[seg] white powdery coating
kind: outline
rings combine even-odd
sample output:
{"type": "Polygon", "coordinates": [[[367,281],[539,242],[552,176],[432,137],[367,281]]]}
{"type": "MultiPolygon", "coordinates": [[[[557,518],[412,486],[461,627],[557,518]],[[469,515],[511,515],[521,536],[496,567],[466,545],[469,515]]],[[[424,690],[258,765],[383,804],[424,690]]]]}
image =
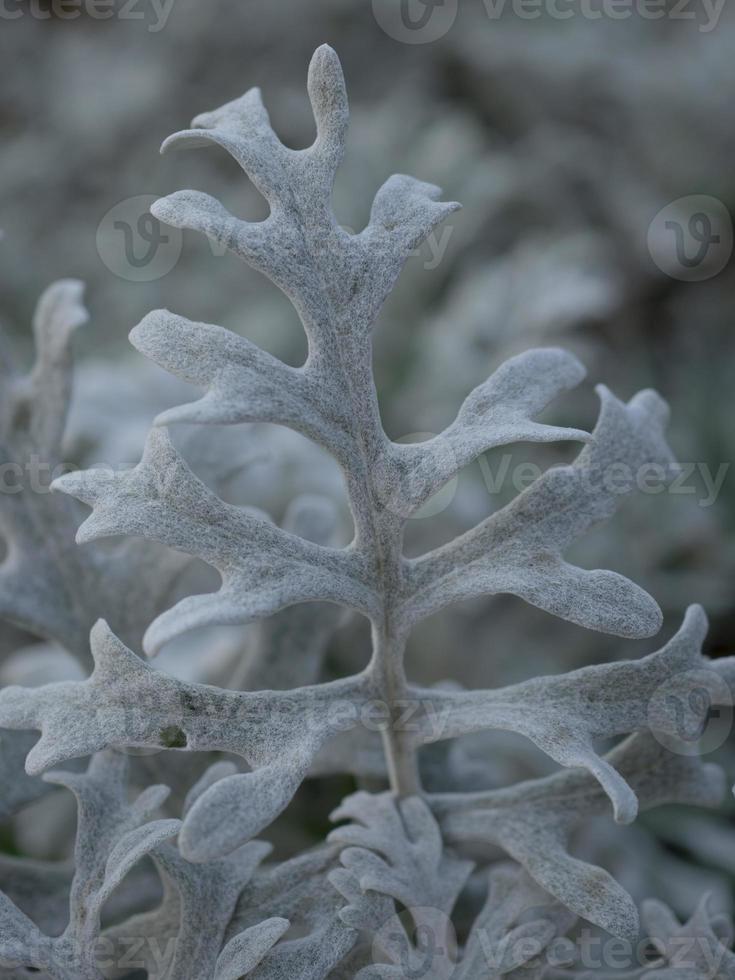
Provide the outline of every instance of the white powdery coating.
{"type": "Polygon", "coordinates": [[[424,905],[432,906],[449,915],[474,866],[472,862],[460,859],[445,851],[439,828],[426,803],[418,797],[396,800],[391,793],[376,795],[360,792],[344,800],[330,818],[335,821],[348,820],[354,821],[332,831],[327,840],[343,845],[340,859],[343,866],[356,877],[363,892],[372,891],[386,895],[410,908],[420,895],[424,905]]]}
{"type": "Polygon", "coordinates": [[[498,964],[498,973],[505,974],[526,967],[530,960],[534,960],[556,938],[565,934],[575,924],[576,916],[546,893],[517,865],[502,863],[496,865],[490,870],[488,896],[484,907],[476,919],[464,950],[461,963],[452,980],[472,980],[480,974],[488,961],[498,964]],[[532,909],[534,918],[522,917],[532,909]]]}
{"type": "MultiPolygon", "coordinates": [[[[456,970],[448,924],[459,895],[473,869],[473,863],[462,860],[445,847],[439,826],[426,803],[416,797],[397,801],[390,793],[374,796],[361,792],[345,800],[331,818],[354,821],[334,830],[329,838],[346,846],[340,855],[343,867],[332,872],[328,879],[348,902],[339,917],[349,925],[376,935],[376,943],[391,965],[379,966],[372,964],[357,973],[356,980],[399,979],[406,961],[406,950],[413,950],[414,942],[395,913],[394,900],[410,911],[417,937],[423,930],[434,939],[435,952],[432,961],[432,976],[457,980],[476,980],[492,961],[499,976],[517,970],[573,925],[576,917],[535,883],[518,865],[499,863],[490,871],[488,898],[474,924],[456,970]],[[536,912],[533,920],[521,922],[521,915],[531,908],[536,912]]],[[[413,952],[420,962],[421,949],[413,952]]]]}
{"type": "Polygon", "coordinates": [[[682,925],[671,910],[662,902],[650,899],[643,902],[641,909],[641,917],[645,933],[654,942],[656,950],[660,955],[660,961],[656,965],[656,975],[663,980],[675,980],[684,974],[692,980],[705,980],[714,976],[729,980],[735,977],[735,954],[731,948],[735,934],[732,919],[728,916],[711,912],[709,896],[705,895],[689,920],[682,925]],[[686,957],[686,970],[681,968],[686,957]]]}
{"type": "Polygon", "coordinates": [[[436,738],[446,739],[482,730],[499,729],[523,734],[564,767],[586,767],[612,800],[616,821],[627,824],[635,819],[638,808],[636,796],[619,772],[595,751],[594,741],[648,729],[675,738],[682,730],[697,731],[706,721],[708,705],[683,698],[656,699],[655,695],[670,681],[693,676],[693,671],[713,668],[700,652],[707,629],[707,619],[700,606],[691,606],[678,633],[662,649],[642,659],[593,666],[557,676],[535,678],[511,687],[487,691],[451,691],[410,689],[417,702],[428,701],[441,723],[436,738]]]}
{"type": "MultiPolygon", "coordinates": [[[[36,774],[64,760],[84,756],[111,745],[195,750],[221,749],[241,755],[254,770],[244,774],[230,772],[210,788],[199,786],[180,841],[185,854],[193,860],[207,860],[246,842],[282,812],[324,746],[332,740],[368,731],[360,727],[361,711],[378,701],[379,692],[367,673],[335,682],[285,691],[234,692],[197,684],[187,684],[151,668],[126,648],[102,622],[91,634],[95,671],[85,682],[62,682],[35,689],[11,687],[0,692],[0,727],[41,730],[42,736],[27,757],[27,769],[36,774]]],[[[650,710],[652,695],[672,678],[692,676],[710,666],[699,650],[707,627],[701,608],[692,606],[680,631],[663,649],[641,660],[590,667],[557,677],[540,678],[495,691],[458,692],[408,687],[409,701],[417,706],[411,738],[417,745],[486,729],[506,729],[525,735],[563,766],[588,768],[612,800],[618,821],[631,821],[638,810],[635,790],[611,762],[595,753],[593,740],[652,728],[657,732],[676,735],[682,723],[695,727],[703,722],[706,705],[693,701],[681,717],[680,704],[664,701],[656,713],[650,710]]]]}
{"type": "Polygon", "coordinates": [[[200,793],[186,817],[181,843],[183,853],[192,860],[203,861],[226,853],[255,836],[286,807],[325,741],[354,724],[357,710],[376,696],[367,676],[359,676],[320,685],[281,692],[236,692],[195,684],[187,684],[153,669],[129,651],[101,621],[93,630],[91,643],[96,669],[85,683],[63,682],[36,689],[7,688],[0,692],[0,724],[10,728],[42,730],[42,736],[26,759],[28,772],[39,773],[62,761],[91,754],[107,746],[186,748],[193,751],[222,750],[240,754],[254,771],[229,775],[200,793]]]}
{"type": "Polygon", "coordinates": [[[319,135],[308,150],[290,151],[274,135],[257,89],[194,122],[194,128],[167,139],[164,148],[215,143],[233,155],[268,200],[272,212],[264,222],[247,223],[228,215],[215,199],[195,191],[180,191],[154,205],[154,214],[177,227],[197,229],[235,251],[284,290],[300,314],[310,347],[305,365],[293,369],[232,332],[163,311],[152,312],[131,332],[132,343],[167,369],[207,391],[201,401],[169,411],[158,422],[276,422],[298,430],[331,452],[345,471],[357,536],[349,549],[314,548],[220,502],[193,477],[162,434],[152,433],[141,465],[114,480],[95,471],[64,477],[54,485],[94,507],[79,540],[118,534],[143,535],[204,559],[220,570],[224,585],[216,594],[188,599],[153,623],[145,644],[152,653],[181,632],[209,623],[243,623],[299,602],[323,600],[354,608],[400,635],[447,603],[482,594],[510,592],[575,623],[624,636],[651,635],[662,621],[654,600],[623,577],[607,571],[587,572],[564,563],[561,552],[592,524],[610,516],[620,495],[606,487],[610,469],[623,461],[635,471],[645,464],[671,466],[671,455],[662,435],[667,408],[653,393],[642,393],[625,406],[603,391],[603,413],[594,435],[535,422],[535,418],[555,396],[579,383],[585,371],[574,357],[558,349],[532,350],[512,359],[468,396],[453,424],[430,442],[410,446],[392,443],[383,431],[372,374],[370,329],[409,253],[456,206],[437,203],[438,189],[402,175],[390,178],[376,196],[368,228],[355,236],[343,231],[333,215],[330,192],[343,153],[348,114],[342,69],[334,52],[325,45],[316,52],[309,71],[309,90],[319,135]],[[553,471],[507,508],[450,546],[412,562],[400,555],[403,526],[412,513],[468,463],[491,447],[516,441],[591,440],[574,466],[553,471]]]}
{"type": "Polygon", "coordinates": [[[143,458],[135,469],[121,473],[91,470],[69,474],[56,481],[54,487],[71,493],[93,507],[93,513],[78,530],[80,543],[117,533],[149,538],[206,560],[221,572],[223,587],[214,594],[189,597],[157,619],[149,629],[143,643],[152,654],[171,639],[193,628],[211,624],[235,624],[267,616],[295,603],[318,600],[332,601],[370,612],[378,606],[364,560],[356,553],[318,545],[274,525],[264,515],[224,503],[190,471],[172,444],[165,429],[154,429],[148,438],[143,458]]]}
{"type": "MultiPolygon", "coordinates": [[[[69,893],[69,923],[59,937],[45,935],[0,891],[0,956],[3,966],[39,969],[60,980],[103,980],[111,966],[118,972],[130,959],[130,943],[135,942],[147,974],[157,980],[234,980],[254,970],[291,925],[287,919],[269,918],[227,939],[239,897],[272,847],[255,840],[222,860],[193,865],[184,859],[170,839],[180,831],[180,820],[149,820],[168,796],[166,786],[150,787],[131,805],[126,798],[128,759],[111,751],[95,755],[86,774],[50,773],[46,781],[67,787],[76,795],[79,814],[74,876],[69,893]],[[146,855],[152,859],[163,883],[163,899],[158,907],[102,932],[99,917],[104,904],[129,871],[146,855]]],[[[215,765],[202,780],[211,785],[224,775],[215,765]]]]}
{"type": "Polygon", "coordinates": [[[509,504],[455,541],[410,563],[402,609],[412,623],[453,602],[491,593],[510,592],[557,616],[586,627],[626,637],[650,636],[659,630],[663,618],[656,603],[647,593],[619,574],[608,571],[585,571],[564,561],[563,552],[587,529],[611,516],[624,495],[635,487],[635,478],[645,465],[654,465],[671,478],[675,467],[662,430],[669,413],[663,401],[652,391],[641,392],[625,405],[600,385],[602,411],[592,439],[572,465],[551,468],[509,504]],[[621,465],[627,468],[623,483],[619,483],[621,465]]]}
{"type": "MultiPolygon", "coordinates": [[[[581,822],[605,810],[608,801],[591,774],[568,770],[545,778],[523,783],[507,789],[474,794],[435,795],[429,799],[446,839],[455,845],[472,841],[496,844],[521,864],[542,887],[575,913],[614,934],[631,940],[638,935],[638,914],[632,898],[606,871],[572,857],[568,851],[570,835],[581,822]]],[[[642,809],[675,802],[714,807],[722,801],[725,778],[719,766],[702,764],[700,758],[671,754],[648,733],[631,736],[607,756],[638,797],[642,809]]]]}
{"type": "Polygon", "coordinates": [[[50,975],[61,980],[102,980],[103,975],[96,960],[96,944],[101,934],[100,915],[105,902],[136,863],[179,832],[180,822],[176,820],[149,820],[169,793],[165,786],[150,787],[131,804],[127,802],[125,780],[128,759],[111,751],[94,757],[86,774],[52,773],[46,775],[46,781],[67,787],[76,795],[78,810],[77,846],[75,852],[75,871],[69,898],[69,924],[59,937],[46,936],[0,891],[0,960],[8,965],[49,971],[50,975]]]}
{"type": "MultiPolygon", "coordinates": [[[[252,927],[246,934],[239,934],[227,945],[225,938],[241,893],[271,850],[271,845],[253,840],[224,859],[198,864],[188,862],[173,844],[166,844],[156,849],[151,855],[164,884],[164,900],[157,908],[108,931],[104,937],[113,944],[117,960],[124,956],[132,935],[151,941],[141,945],[149,975],[166,980],[198,980],[204,976],[219,980],[241,975],[254,968],[289,927],[288,920],[269,920],[252,927]],[[243,966],[239,975],[231,972],[239,966],[243,966]],[[166,957],[161,961],[160,949],[166,950],[166,957]]],[[[205,783],[214,784],[223,775],[220,767],[213,767],[204,777],[205,783]]]]}
{"type": "Polygon", "coordinates": [[[36,356],[32,370],[24,376],[4,364],[0,370],[0,461],[17,474],[17,484],[7,493],[0,494],[0,528],[8,551],[0,569],[0,614],[32,633],[60,643],[85,667],[91,666],[88,638],[91,627],[100,615],[107,615],[117,631],[130,643],[138,643],[149,620],[170,603],[175,583],[188,559],[176,554],[163,555],[159,547],[149,542],[124,542],[112,553],[95,546],[82,550],[74,543],[81,512],[74,501],[45,492],[44,475],[63,463],[62,445],[72,384],[71,344],[76,330],[88,320],[82,301],[83,285],[75,280],[62,280],[49,286],[38,302],[33,323],[36,356]],[[38,487],[31,473],[35,460],[38,464],[38,487]]]}

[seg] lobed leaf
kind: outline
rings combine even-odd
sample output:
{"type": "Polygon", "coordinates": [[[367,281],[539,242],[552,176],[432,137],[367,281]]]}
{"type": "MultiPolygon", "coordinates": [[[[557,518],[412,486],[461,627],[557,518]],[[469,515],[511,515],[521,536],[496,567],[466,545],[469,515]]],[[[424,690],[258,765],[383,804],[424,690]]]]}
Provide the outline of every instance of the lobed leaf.
{"type": "Polygon", "coordinates": [[[556,396],[578,384],[585,376],[585,369],[573,355],[559,349],[549,348],[528,351],[510,359],[466,398],[453,424],[433,439],[418,444],[391,444],[389,462],[386,467],[388,482],[384,494],[391,499],[391,508],[408,518],[463,467],[491,448],[516,442],[546,442],[564,440],[590,441],[590,435],[582,431],[537,423],[533,420],[556,396]]]}
{"type": "Polygon", "coordinates": [[[375,599],[361,558],[353,553],[320,546],[284,531],[251,510],[225,504],[194,475],[173,446],[165,430],[152,430],[141,462],[132,470],[117,474],[94,470],[66,475],[53,483],[54,489],[75,495],[94,509],[77,533],[80,543],[115,534],[141,535],[203,559],[216,567],[222,577],[222,588],[214,594],[187,597],[151,624],[143,643],[149,653],[157,652],[165,643],[189,630],[209,624],[237,624],[268,616],[292,604],[310,601],[329,601],[368,612],[375,608],[375,599]]]}
{"type": "Polygon", "coordinates": [[[367,675],[283,692],[236,692],[195,684],[187,684],[154,670],[129,651],[102,621],[95,626],[90,640],[96,669],[85,682],[63,682],[32,689],[10,687],[0,691],[0,725],[12,729],[35,729],[43,734],[26,759],[27,772],[37,774],[64,760],[89,755],[109,746],[228,751],[243,757],[254,771],[225,777],[218,781],[198,798],[186,816],[180,839],[181,852],[190,860],[203,861],[226,854],[253,837],[273,820],[289,802],[325,741],[359,723],[360,706],[371,701],[375,693],[367,675]]]}
{"type": "MultiPolygon", "coordinates": [[[[571,836],[577,825],[604,810],[607,797],[589,772],[565,771],[552,776],[485,793],[435,795],[429,799],[448,843],[486,842],[500,847],[527,870],[531,877],[572,912],[618,936],[634,940],[638,933],[638,913],[632,898],[606,871],[572,857],[568,851],[571,836]]],[[[723,795],[723,774],[717,765],[704,765],[698,758],[670,753],[648,733],[631,736],[607,756],[608,763],[617,769],[639,799],[642,810],[672,802],[716,806],[723,795]]]]}
{"type": "Polygon", "coordinates": [[[101,934],[101,913],[104,903],[136,863],[179,832],[180,822],[176,820],[150,820],[151,816],[164,800],[168,791],[164,786],[152,787],[129,804],[126,794],[127,759],[113,751],[94,756],[86,773],[48,773],[47,781],[68,787],[76,797],[78,810],[77,841],[75,851],[75,869],[69,895],[69,922],[60,936],[44,935],[0,892],[0,958],[4,965],[40,970],[59,980],[102,980],[103,975],[97,943],[101,934]]]}
{"type": "Polygon", "coordinates": [[[652,391],[641,392],[625,405],[602,387],[598,389],[603,406],[592,439],[572,465],[550,469],[505,507],[453,542],[409,563],[402,612],[411,624],[454,602],[488,594],[511,593],[559,617],[588,628],[627,637],[638,637],[656,634],[662,623],[661,611],[650,596],[627,579],[611,571],[587,571],[567,563],[561,556],[574,540],[595,524],[612,517],[621,497],[632,491],[642,472],[653,466],[663,480],[674,475],[672,457],[662,432],[668,413],[665,403],[652,391]]]}
{"type": "Polygon", "coordinates": [[[584,766],[599,782],[613,804],[616,820],[625,824],[635,819],[638,810],[635,794],[614,767],[597,753],[594,742],[625,734],[649,730],[677,738],[685,731],[700,730],[707,718],[708,704],[686,697],[685,690],[694,684],[693,672],[708,669],[700,650],[707,631],[707,619],[701,607],[692,605],[687,612],[680,630],[661,650],[639,660],[596,665],[553,677],[541,677],[494,691],[412,690],[416,703],[430,704],[439,724],[433,728],[438,738],[445,739],[487,729],[499,729],[516,732],[529,738],[558,763],[567,767],[584,766]],[[681,682],[682,697],[674,698],[677,683],[681,682]],[[668,689],[671,697],[659,696],[668,689]]]}
{"type": "Polygon", "coordinates": [[[509,974],[524,967],[537,958],[557,937],[565,934],[574,924],[577,918],[560,903],[555,901],[518,866],[503,862],[492,866],[488,875],[489,885],[487,898],[484,906],[476,918],[466,944],[461,961],[452,980],[473,980],[489,967],[500,975],[509,974]]]}

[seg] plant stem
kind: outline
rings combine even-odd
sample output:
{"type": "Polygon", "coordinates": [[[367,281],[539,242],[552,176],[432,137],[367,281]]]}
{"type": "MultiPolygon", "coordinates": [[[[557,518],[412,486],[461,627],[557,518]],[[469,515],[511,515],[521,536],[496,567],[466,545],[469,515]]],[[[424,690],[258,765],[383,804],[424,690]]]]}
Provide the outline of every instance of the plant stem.
{"type": "Polygon", "coordinates": [[[372,622],[372,669],[379,691],[389,709],[389,721],[382,734],[390,785],[393,792],[400,796],[418,795],[422,792],[415,747],[401,721],[406,715],[408,692],[403,662],[406,634],[392,618],[392,603],[400,591],[402,571],[403,520],[386,506],[375,479],[386,461],[388,440],[383,429],[372,369],[372,348],[369,334],[354,333],[350,320],[335,326],[334,372],[343,379],[345,392],[351,406],[353,456],[345,468],[348,494],[355,523],[357,545],[371,560],[383,602],[383,617],[372,622]]]}
{"type": "Polygon", "coordinates": [[[422,791],[415,748],[410,739],[410,733],[402,726],[401,719],[406,715],[407,699],[407,689],[403,663],[405,640],[384,627],[374,624],[372,633],[373,645],[373,659],[379,684],[390,713],[388,725],[382,731],[383,742],[391,790],[399,796],[419,795],[422,791]]]}

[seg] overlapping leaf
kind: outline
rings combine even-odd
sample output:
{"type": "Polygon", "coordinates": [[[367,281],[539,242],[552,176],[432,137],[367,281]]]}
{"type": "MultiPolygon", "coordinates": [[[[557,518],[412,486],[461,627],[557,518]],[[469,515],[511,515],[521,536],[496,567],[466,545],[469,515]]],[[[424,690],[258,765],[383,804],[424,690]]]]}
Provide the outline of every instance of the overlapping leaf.
{"type": "MultiPolygon", "coordinates": [[[[254,969],[290,926],[287,919],[270,919],[259,923],[225,943],[225,937],[240,895],[271,848],[267,843],[252,841],[222,860],[193,865],[185,860],[173,844],[167,843],[157,848],[152,856],[163,882],[164,892],[160,906],[107,931],[105,937],[113,962],[123,963],[130,958],[130,946],[135,942],[139,961],[153,980],[199,980],[203,977],[211,977],[215,980],[237,980],[254,969]],[[201,928],[202,912],[206,908],[207,929],[201,928]]],[[[203,791],[225,775],[220,767],[213,767],[203,778],[201,786],[194,787],[183,815],[203,791]]]]}
{"type": "Polygon", "coordinates": [[[371,962],[356,975],[362,980],[396,980],[416,972],[440,980],[473,980],[489,969],[499,976],[511,973],[539,955],[550,942],[570,928],[576,917],[553,899],[518,867],[506,864],[494,865],[489,878],[490,884],[486,904],[477,917],[463,952],[459,953],[450,915],[474,865],[446,849],[438,826],[425,802],[416,797],[396,801],[390,794],[375,796],[360,792],[346,800],[332,817],[353,821],[334,830],[329,838],[343,846],[341,857],[342,868],[332,873],[330,880],[348,902],[340,918],[372,935],[371,962]],[[411,923],[396,914],[398,907],[410,913],[411,923]]]}
{"type": "Polygon", "coordinates": [[[91,625],[79,608],[84,590],[78,595],[70,583],[82,584],[87,578],[74,541],[74,529],[79,517],[74,502],[52,499],[47,489],[52,468],[60,463],[62,437],[71,384],[71,340],[76,329],[88,319],[82,303],[83,284],[73,280],[62,280],[49,287],[38,302],[33,325],[36,353],[35,366],[26,376],[7,364],[3,364],[0,412],[0,447],[6,482],[0,501],[0,525],[7,553],[0,568],[0,614],[37,634],[58,639],[76,654],[86,645],[82,635],[91,625]]]}
{"type": "Polygon", "coordinates": [[[95,548],[82,552],[75,544],[75,534],[81,514],[75,502],[49,492],[49,480],[64,467],[62,443],[72,381],[71,342],[76,329],[88,319],[82,303],[82,283],[64,279],[50,286],[38,302],[33,325],[37,359],[30,373],[24,375],[8,364],[2,365],[2,392],[0,396],[0,458],[4,467],[5,492],[0,495],[0,526],[7,552],[0,568],[0,614],[35,634],[57,641],[85,665],[89,666],[88,637],[92,624],[105,613],[130,643],[138,643],[147,622],[171,600],[185,561],[178,554],[165,558],[153,543],[123,542],[114,551],[95,548]]]}
{"type": "Polygon", "coordinates": [[[139,860],[178,832],[180,822],[175,820],[149,820],[168,794],[165,786],[150,787],[131,804],[126,799],[125,775],[127,760],[113,751],[94,757],[86,774],[62,773],[47,774],[47,781],[68,787],[77,798],[78,812],[77,846],[75,852],[75,872],[69,898],[69,923],[60,937],[47,936],[5,896],[0,892],[0,964],[44,972],[58,980],[101,980],[103,974],[97,943],[101,930],[100,918],[103,905],[130,870],[139,860]]]}
{"type": "Polygon", "coordinates": [[[452,976],[454,980],[473,980],[489,968],[501,976],[513,973],[538,958],[554,939],[565,934],[575,922],[575,916],[560,903],[555,901],[517,866],[503,863],[491,867],[487,899],[473,926],[459,965],[452,976]]]}
{"type": "Polygon", "coordinates": [[[375,933],[374,949],[379,949],[391,962],[386,967],[371,966],[357,974],[361,979],[402,976],[407,964],[413,965],[416,952],[392,902],[397,902],[410,913],[416,933],[429,939],[422,964],[425,971],[438,979],[451,976],[454,968],[453,931],[449,917],[474,864],[446,851],[438,825],[425,802],[417,797],[396,800],[391,794],[373,795],[361,792],[345,799],[331,818],[352,821],[331,832],[329,840],[344,845],[340,857],[343,868],[332,873],[330,880],[349,902],[339,916],[348,924],[375,933]]]}
{"type": "Polygon", "coordinates": [[[388,896],[409,908],[419,904],[433,906],[446,914],[450,912],[473,867],[472,863],[445,851],[439,828],[425,802],[416,796],[397,801],[390,793],[377,795],[360,792],[346,799],[332,815],[332,819],[352,821],[330,832],[329,841],[342,844],[341,863],[356,876],[363,891],[374,891],[388,896]]]}
{"type": "Polygon", "coordinates": [[[80,543],[111,535],[124,534],[147,537],[203,559],[217,568],[224,582],[218,593],[189,597],[157,619],[145,635],[144,646],[153,653],[171,639],[195,627],[212,624],[235,624],[270,615],[287,606],[304,601],[330,601],[370,612],[376,605],[365,562],[355,553],[320,546],[278,528],[262,514],[224,503],[192,473],[162,428],[152,430],[142,460],[134,469],[116,474],[93,470],[69,474],[56,481],[53,487],[75,495],[94,509],[77,533],[80,543]]]}
{"type": "Polygon", "coordinates": [[[676,739],[685,731],[700,731],[706,720],[709,705],[699,699],[673,698],[678,683],[684,696],[687,684],[693,685],[693,672],[714,669],[702,658],[701,649],[708,623],[701,607],[690,607],[679,632],[659,651],[637,661],[619,662],[590,667],[553,677],[541,677],[495,691],[413,691],[417,703],[431,704],[437,723],[434,730],[439,738],[450,738],[486,729],[502,729],[524,734],[562,766],[586,768],[597,779],[612,801],[618,822],[631,822],[637,814],[637,797],[618,771],[595,751],[595,741],[649,729],[676,739]],[[670,698],[662,697],[661,691],[668,691],[670,698]]]}
{"type": "Polygon", "coordinates": [[[651,391],[641,392],[625,405],[601,387],[602,411],[592,439],[572,465],[550,469],[510,503],[463,536],[409,564],[402,612],[412,623],[454,602],[486,594],[511,593],[563,619],[593,629],[628,637],[650,636],[660,628],[662,617],[655,600],[629,580],[611,571],[586,571],[567,563],[562,555],[575,539],[595,524],[610,517],[622,496],[634,490],[644,476],[657,476],[662,486],[673,474],[673,461],[662,431],[669,412],[660,398],[651,391]]]}
{"type": "MultiPolygon", "coordinates": [[[[430,800],[446,840],[451,843],[483,842],[497,845],[521,865],[547,891],[573,912],[618,936],[633,938],[638,934],[638,914],[633,900],[606,871],[572,857],[568,851],[571,833],[583,821],[605,810],[606,796],[590,774],[579,771],[565,771],[552,776],[487,793],[434,796],[430,800]]],[[[608,755],[607,762],[617,770],[638,797],[642,810],[672,802],[714,806],[721,801],[724,787],[722,771],[716,766],[703,764],[698,758],[670,753],[652,735],[633,735],[608,755]]]]}
{"type": "MultiPolygon", "coordinates": [[[[181,827],[179,820],[148,820],[166,797],[166,787],[151,787],[131,805],[126,798],[127,758],[112,751],[95,756],[86,774],[56,773],[46,779],[70,788],[77,797],[79,814],[74,874],[68,899],[69,921],[61,936],[46,935],[0,892],[0,965],[30,968],[60,980],[91,980],[126,975],[132,965],[143,967],[152,980],[236,980],[255,971],[288,928],[290,922],[279,917],[262,920],[226,940],[238,900],[271,846],[257,841],[245,845],[223,860],[190,865],[169,840],[181,827]],[[102,907],[130,869],[145,854],[152,858],[163,882],[163,896],[158,906],[102,932],[100,918],[102,907]],[[207,929],[201,928],[202,909],[206,909],[207,929]]],[[[215,766],[191,792],[189,804],[225,774],[215,766]]]]}
{"type": "Polygon", "coordinates": [[[375,692],[367,675],[290,691],[236,692],[195,684],[187,684],[154,670],[129,651],[101,621],[93,630],[91,642],[96,669],[87,681],[58,683],[35,689],[7,688],[0,692],[0,723],[6,727],[41,731],[42,736],[30,753],[25,766],[35,775],[65,760],[91,754],[109,746],[228,751],[242,756],[254,771],[231,775],[215,783],[193,806],[186,819],[180,841],[183,854],[197,861],[223,855],[250,839],[271,822],[290,801],[322,745],[333,736],[358,724],[360,707],[371,700],[375,692]]]}
{"type": "Polygon", "coordinates": [[[654,964],[645,974],[659,980],[703,980],[716,977],[720,980],[732,980],[735,976],[735,954],[732,949],[735,932],[731,918],[726,915],[713,913],[709,896],[704,896],[690,919],[682,925],[664,903],[657,900],[648,900],[642,904],[641,916],[645,932],[662,958],[659,964],[654,964]]]}
{"type": "Polygon", "coordinates": [[[338,849],[335,845],[321,845],[283,863],[264,869],[243,891],[228,932],[233,939],[243,932],[248,933],[267,916],[285,916],[292,924],[294,937],[284,936],[253,975],[260,980],[278,980],[282,977],[295,977],[299,980],[318,980],[333,975],[332,970],[348,961],[358,938],[358,931],[340,918],[340,899],[326,878],[334,867],[338,849]]]}

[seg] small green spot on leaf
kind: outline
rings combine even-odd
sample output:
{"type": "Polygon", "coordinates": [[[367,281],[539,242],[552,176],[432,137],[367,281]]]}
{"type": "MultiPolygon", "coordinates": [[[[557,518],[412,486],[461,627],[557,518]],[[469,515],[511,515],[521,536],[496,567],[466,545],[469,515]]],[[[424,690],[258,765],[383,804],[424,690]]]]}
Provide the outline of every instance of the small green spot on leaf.
{"type": "Polygon", "coordinates": [[[188,743],[186,734],[179,726],[170,726],[161,730],[160,737],[161,744],[167,748],[174,749],[186,748],[188,743]]]}

